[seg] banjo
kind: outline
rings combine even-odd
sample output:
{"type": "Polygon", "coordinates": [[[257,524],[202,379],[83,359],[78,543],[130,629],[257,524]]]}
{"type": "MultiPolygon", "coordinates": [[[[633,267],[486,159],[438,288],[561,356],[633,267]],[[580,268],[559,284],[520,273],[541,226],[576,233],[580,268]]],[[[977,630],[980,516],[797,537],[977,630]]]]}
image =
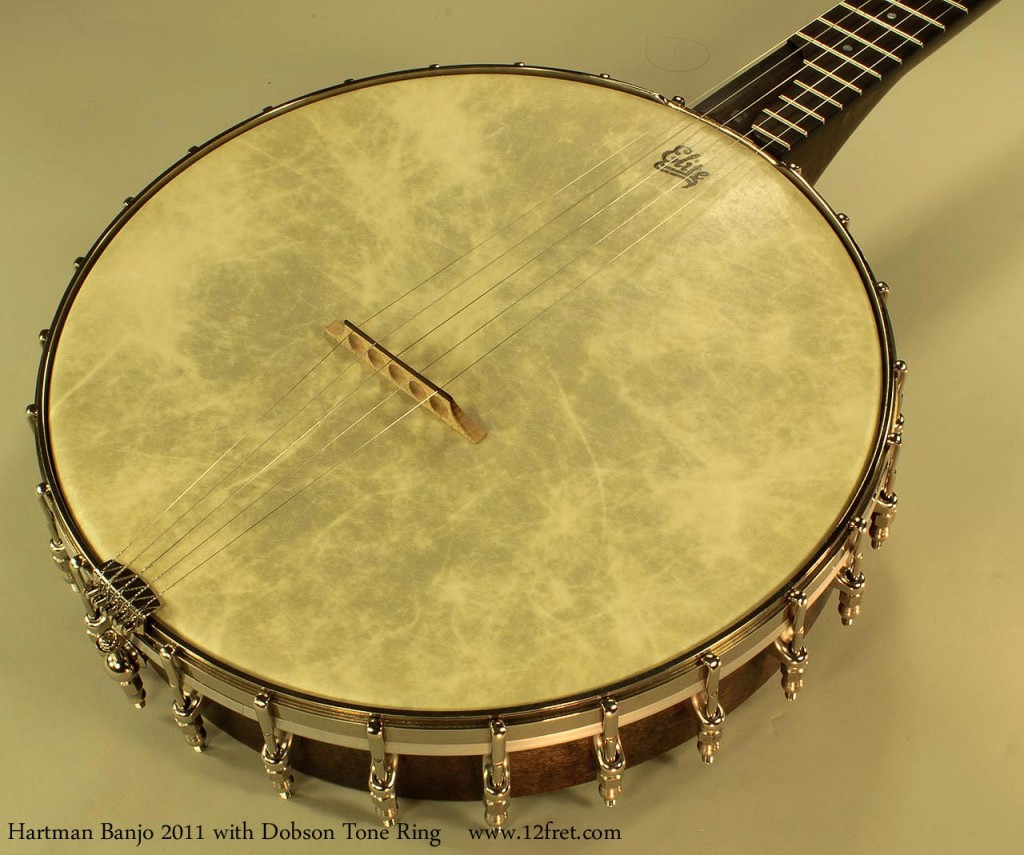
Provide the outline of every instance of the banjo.
{"type": "Polygon", "coordinates": [[[437,67],[349,82],[267,110],[191,151],[131,200],[78,265],[44,344],[35,402],[30,408],[43,480],[36,492],[51,528],[51,555],[85,606],[87,628],[107,670],[137,707],[146,704],[143,677],[172,685],[174,719],[193,750],[206,747],[206,718],[257,748],[274,791],[291,797],[295,769],[368,790],[381,822],[396,823],[400,797],[482,799],[488,825],[506,824],[511,797],[597,780],[600,801],[616,803],[627,768],[694,737],[701,760],[712,764],[723,740],[726,713],[775,674],[790,700],[800,692],[808,659],[804,636],[834,587],[844,624],[857,617],[864,583],[860,551],[885,543],[897,506],[893,477],[902,440],[904,363],[897,359],[883,295],[841,217],[809,185],[854,117],[923,47],[965,20],[968,2],[842,2],[695,108],[606,77],[522,65],[437,67]]]}

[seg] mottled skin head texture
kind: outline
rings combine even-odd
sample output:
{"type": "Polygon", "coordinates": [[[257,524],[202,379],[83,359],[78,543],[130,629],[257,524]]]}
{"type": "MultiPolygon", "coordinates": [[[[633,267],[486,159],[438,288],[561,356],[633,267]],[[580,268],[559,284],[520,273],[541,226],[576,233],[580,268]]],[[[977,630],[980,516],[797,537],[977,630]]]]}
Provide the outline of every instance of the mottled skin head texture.
{"type": "Polygon", "coordinates": [[[374,708],[457,710],[539,703],[621,681],[692,649],[775,594],[809,559],[845,511],[865,472],[878,428],[883,373],[878,331],[866,289],[845,248],[812,204],[773,167],[725,134],[677,110],[612,88],[522,74],[423,76],[328,97],[275,117],[202,156],[142,205],[99,256],[70,309],[53,358],[49,427],[59,486],[92,549],[140,571],[165,600],[156,617],[197,648],[269,684],[374,708]],[[466,441],[325,338],[324,327],[347,318],[449,393],[489,434],[478,446],[466,441]],[[681,145],[698,154],[683,176],[654,169],[662,154],[681,145]]]}

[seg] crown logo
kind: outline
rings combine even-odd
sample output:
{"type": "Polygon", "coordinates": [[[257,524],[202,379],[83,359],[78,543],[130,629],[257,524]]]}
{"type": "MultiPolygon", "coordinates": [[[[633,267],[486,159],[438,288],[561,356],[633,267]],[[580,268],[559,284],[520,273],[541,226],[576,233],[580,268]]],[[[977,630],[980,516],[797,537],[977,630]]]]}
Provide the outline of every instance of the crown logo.
{"type": "Polygon", "coordinates": [[[700,162],[700,154],[689,147],[684,145],[679,145],[673,149],[663,152],[660,160],[653,164],[655,168],[684,180],[684,187],[693,187],[701,180],[709,176],[709,174],[700,162]]]}

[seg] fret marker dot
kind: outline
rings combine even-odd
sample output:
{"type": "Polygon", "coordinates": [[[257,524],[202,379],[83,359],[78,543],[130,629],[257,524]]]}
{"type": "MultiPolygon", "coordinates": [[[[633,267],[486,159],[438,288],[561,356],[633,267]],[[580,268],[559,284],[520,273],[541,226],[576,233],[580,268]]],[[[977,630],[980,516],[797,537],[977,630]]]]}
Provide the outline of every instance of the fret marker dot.
{"type": "Polygon", "coordinates": [[[886,18],[891,21],[896,20],[897,16],[897,14],[891,11],[886,14],[886,18]]]}
{"type": "Polygon", "coordinates": [[[849,53],[853,51],[853,47],[850,43],[846,43],[841,46],[841,48],[844,52],[849,53]]]}

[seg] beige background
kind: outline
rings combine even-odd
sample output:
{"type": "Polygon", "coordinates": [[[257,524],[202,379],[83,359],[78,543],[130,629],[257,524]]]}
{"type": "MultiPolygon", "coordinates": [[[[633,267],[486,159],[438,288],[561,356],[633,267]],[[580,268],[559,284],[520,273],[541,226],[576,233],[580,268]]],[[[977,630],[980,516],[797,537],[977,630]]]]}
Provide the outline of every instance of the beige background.
{"type": "MultiPolygon", "coordinates": [[[[622,843],[492,844],[507,849],[677,851],[681,842],[713,851],[1019,852],[1024,796],[1019,706],[1024,698],[1018,650],[1024,638],[1018,613],[1024,590],[1013,538],[1024,510],[1021,354],[1024,194],[1022,97],[1024,8],[1006,1],[899,84],[859,131],[818,185],[828,200],[853,216],[853,229],[879,276],[893,283],[892,309],[900,352],[909,361],[906,444],[899,481],[902,508],[891,545],[867,558],[870,585],[861,622],[846,631],[829,619],[814,630],[807,690],[793,706],[769,688],[729,717],[721,761],[704,770],[690,745],[629,772],[622,805],[606,811],[591,787],[515,802],[512,823],[621,829],[622,843]]],[[[0,316],[8,357],[2,374],[4,598],[0,839],[7,840],[7,822],[76,826],[201,823],[207,828],[234,821],[373,826],[368,797],[307,778],[289,805],[273,798],[256,758],[224,736],[202,758],[185,751],[166,714],[167,691],[153,691],[150,709],[135,713],[101,672],[98,658],[80,634],[80,609],[45,555],[46,532],[31,494],[38,477],[21,409],[31,398],[38,352],[34,332],[48,324],[70,274],[70,260],[84,252],[121,204],[186,149],[261,108],[343,79],[431,63],[519,61],[599,71],[691,100],[826,8],[819,0],[760,2],[459,2],[295,3],[2,2],[0,28],[4,128],[0,168],[4,216],[0,250],[6,310],[0,316]]],[[[478,804],[408,803],[405,820],[442,829],[442,851],[472,850],[465,829],[479,822],[478,804]]],[[[150,851],[211,851],[210,843],[147,844],[150,851]]],[[[425,842],[363,844],[363,849],[413,849],[425,842]]],[[[257,849],[291,850],[286,844],[257,842],[257,849]]]]}

